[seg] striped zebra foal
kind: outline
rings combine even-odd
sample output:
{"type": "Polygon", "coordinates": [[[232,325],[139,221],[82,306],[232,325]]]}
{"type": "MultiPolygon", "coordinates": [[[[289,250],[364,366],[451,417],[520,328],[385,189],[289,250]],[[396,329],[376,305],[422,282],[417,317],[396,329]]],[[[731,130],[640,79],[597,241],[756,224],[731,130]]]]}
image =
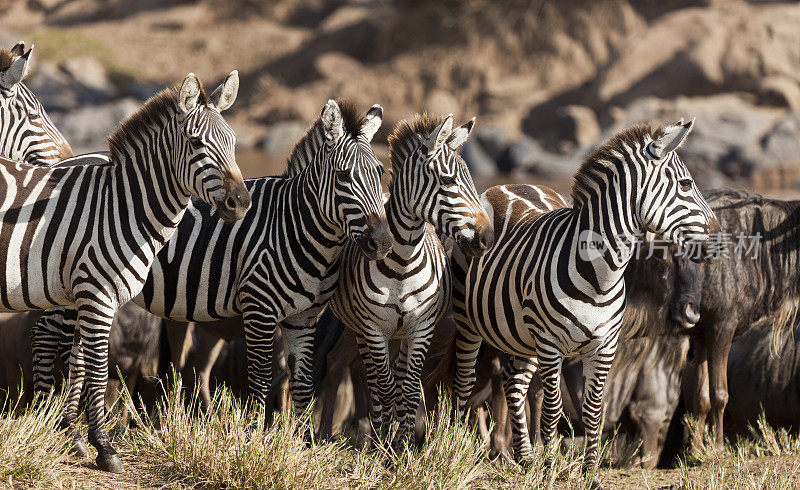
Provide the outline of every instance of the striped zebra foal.
{"type": "MultiPolygon", "coordinates": [[[[332,295],[339,275],[339,255],[348,238],[367,256],[377,260],[387,254],[391,241],[382,200],[381,178],[383,169],[369,143],[382,122],[382,108],[374,106],[362,117],[352,102],[329,100],[320,116],[293,150],[284,176],[249,179],[244,182],[253,198],[253,206],[241,221],[230,224],[218,218],[211,206],[195,200],[180,223],[177,232],[157,256],[142,292],[133,301],[153,313],[172,320],[206,322],[242,315],[246,342],[249,391],[255,402],[264,404],[271,386],[273,337],[279,323],[288,342],[290,365],[290,390],[299,413],[305,409],[312,396],[311,366],[316,317],[332,295]]],[[[33,330],[35,390],[47,392],[52,385],[53,361],[60,344],[71,345],[75,313],[71,308],[46,311],[33,330]]],[[[81,364],[73,352],[70,394],[75,393],[73,410],[76,414],[81,377],[81,364]]]]}
{"type": "Polygon", "coordinates": [[[389,138],[393,175],[390,195],[386,205],[387,217],[394,242],[387,257],[372,261],[351,244],[345,246],[341,259],[343,269],[330,305],[336,316],[356,333],[360,353],[365,366],[372,400],[372,423],[378,438],[383,437],[383,411],[395,405],[401,425],[398,442],[405,441],[412,432],[420,394],[420,373],[435,325],[449,307],[451,296],[451,280],[445,252],[437,234],[444,234],[453,238],[467,255],[479,256],[486,252],[493,242],[493,231],[480,202],[467,166],[456,151],[466,140],[474,124],[474,119],[453,130],[453,116],[418,115],[399,123],[389,138]],[[394,368],[390,366],[389,341],[394,335],[402,337],[400,352],[394,368]]]}
{"type": "MultiPolygon", "coordinates": [[[[209,98],[193,73],[187,76],[178,90],[167,89],[156,95],[115,130],[109,138],[110,153],[106,164],[82,164],[82,157],[72,159],[69,166],[46,168],[0,159],[0,176],[4,184],[0,193],[0,282],[0,311],[24,311],[73,304],[78,316],[74,336],[81,363],[85,365],[88,397],[89,440],[98,450],[97,464],[103,470],[120,472],[123,467],[105,431],[104,398],[108,374],[108,334],[116,308],[140,292],[156,254],[173,234],[193,194],[214,205],[223,219],[241,219],[251,202],[234,157],[235,135],[219,113],[233,104],[238,88],[238,74],[233,71],[209,98]]],[[[63,426],[73,426],[76,414],[65,411],[63,426]]],[[[88,159],[96,163],[96,153],[88,159]]],[[[77,374],[71,365],[71,376],[77,374]]]]}
{"type": "Polygon", "coordinates": [[[24,43],[20,42],[9,51],[0,48],[0,155],[10,159],[36,165],[51,166],[66,158],[73,156],[72,149],[60,132],[55,128],[48,115],[36,97],[22,82],[28,72],[33,46],[26,52],[24,43]]]}
{"type": "Polygon", "coordinates": [[[565,200],[547,188],[532,187],[521,193],[518,186],[490,189],[483,196],[487,210],[495,224],[495,245],[487,254],[468,263],[464,280],[465,290],[455,287],[454,306],[458,327],[454,345],[457,364],[455,383],[458,410],[462,414],[475,380],[474,363],[483,340],[512,356],[502,375],[512,421],[514,458],[521,463],[531,462],[532,453],[523,404],[533,374],[539,364],[544,385],[543,431],[546,441],[553,440],[561,408],[560,379],[562,360],[575,354],[583,357],[586,397],[581,411],[587,434],[584,468],[589,471],[596,465],[601,404],[604,383],[615,353],[625,302],[623,274],[633,254],[633,243],[643,231],[651,231],[683,247],[689,240],[706,241],[709,230],[717,221],[675,151],[691,130],[693,122],[682,123],[657,130],[647,125],[635,126],[614,136],[591,154],[575,174],[572,192],[573,205],[568,207],[565,200]]]}

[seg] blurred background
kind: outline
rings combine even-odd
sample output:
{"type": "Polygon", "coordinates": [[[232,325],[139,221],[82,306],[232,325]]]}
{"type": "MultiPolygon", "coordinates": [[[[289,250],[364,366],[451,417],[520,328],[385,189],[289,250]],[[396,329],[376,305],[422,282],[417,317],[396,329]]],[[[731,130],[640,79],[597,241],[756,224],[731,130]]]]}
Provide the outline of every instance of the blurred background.
{"type": "Polygon", "coordinates": [[[351,97],[365,108],[379,102],[385,109],[384,125],[376,140],[380,155],[386,155],[385,137],[397,121],[417,111],[454,114],[459,121],[478,115],[477,130],[463,151],[480,187],[507,181],[544,183],[567,191],[571,174],[589,150],[618,129],[639,121],[673,122],[680,117],[697,117],[696,128],[681,154],[702,187],[736,186],[789,195],[800,189],[800,4],[757,1],[621,0],[522,1],[518,0],[271,0],[128,1],[116,0],[1,0],[0,5],[0,44],[8,48],[19,40],[36,43],[34,68],[27,81],[77,152],[106,149],[105,136],[123,118],[164,85],[177,83],[191,70],[209,85],[216,84],[234,67],[243,77],[239,97],[228,118],[239,136],[239,164],[249,177],[279,173],[291,148],[330,97],[351,97]]]}

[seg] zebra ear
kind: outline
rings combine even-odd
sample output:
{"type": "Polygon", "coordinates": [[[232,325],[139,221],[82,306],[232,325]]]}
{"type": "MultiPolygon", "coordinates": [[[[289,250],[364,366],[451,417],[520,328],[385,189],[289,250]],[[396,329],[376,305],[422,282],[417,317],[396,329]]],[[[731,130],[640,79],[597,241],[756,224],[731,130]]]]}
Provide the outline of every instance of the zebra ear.
{"type": "Polygon", "coordinates": [[[28,72],[30,57],[33,50],[33,45],[31,48],[24,54],[15,58],[11,65],[6,70],[0,74],[0,84],[5,88],[9,89],[24,79],[28,72]]]}
{"type": "Polygon", "coordinates": [[[449,114],[443,123],[442,123],[433,130],[424,143],[429,153],[432,153],[438,151],[451,134],[453,126],[453,115],[449,114]]]}
{"type": "Polygon", "coordinates": [[[334,100],[330,99],[326,104],[321,113],[321,119],[325,136],[327,140],[334,141],[340,138],[344,134],[343,119],[340,108],[334,100]]]}
{"type": "Polygon", "coordinates": [[[371,142],[374,136],[382,124],[383,110],[379,104],[374,104],[368,111],[361,124],[360,134],[369,142],[371,142]]]}
{"type": "Polygon", "coordinates": [[[676,150],[682,143],[692,130],[695,118],[684,124],[682,117],[676,125],[668,126],[665,130],[664,134],[658,139],[650,143],[648,147],[648,151],[655,159],[660,160],[670,153],[676,150]]]}
{"type": "Polygon", "coordinates": [[[465,143],[474,126],[476,119],[474,116],[471,120],[459,127],[454,130],[453,131],[447,141],[448,146],[453,150],[457,150],[459,147],[465,143]]]}
{"type": "Polygon", "coordinates": [[[211,105],[221,111],[228,109],[234,102],[237,96],[239,85],[239,78],[237,70],[233,70],[226,78],[223,82],[212,94],[209,101],[211,105]]]}
{"type": "Polygon", "coordinates": [[[200,94],[200,82],[194,73],[189,73],[182,82],[179,92],[179,108],[184,112],[188,112],[194,109],[197,105],[200,94]]]}
{"type": "Polygon", "coordinates": [[[23,55],[24,53],[25,45],[24,41],[19,41],[9,52],[12,57],[18,57],[23,55]]]}

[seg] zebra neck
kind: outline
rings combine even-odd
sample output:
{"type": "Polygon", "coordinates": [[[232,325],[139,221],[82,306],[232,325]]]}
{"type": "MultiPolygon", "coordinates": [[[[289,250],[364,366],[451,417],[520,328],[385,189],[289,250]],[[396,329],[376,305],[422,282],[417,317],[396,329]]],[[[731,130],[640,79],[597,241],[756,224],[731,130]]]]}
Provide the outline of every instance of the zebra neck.
{"type": "Polygon", "coordinates": [[[178,181],[174,172],[187,163],[179,161],[184,155],[181,145],[174,143],[175,128],[164,127],[150,138],[144,136],[137,143],[141,145],[135,148],[133,143],[129,143],[118,153],[118,161],[111,162],[118,184],[110,186],[115,201],[119,204],[119,209],[128,210],[128,222],[132,232],[150,240],[156,246],[162,245],[172,236],[190,202],[191,196],[178,181]]]}
{"type": "Polygon", "coordinates": [[[392,247],[393,252],[403,258],[409,258],[417,255],[418,249],[424,245],[425,228],[426,222],[417,216],[401,202],[400,195],[400,190],[393,187],[391,195],[386,205],[386,211],[388,224],[394,240],[392,247]]]}
{"type": "Polygon", "coordinates": [[[640,233],[632,211],[624,208],[620,210],[615,203],[624,201],[624,196],[618,196],[611,201],[604,196],[592,196],[579,206],[572,215],[573,239],[571,254],[574,258],[577,271],[585,279],[592,284],[599,294],[612,293],[623,280],[624,273],[633,255],[634,246],[640,233]]]}
{"type": "Polygon", "coordinates": [[[329,221],[326,217],[326,208],[334,206],[332,195],[329,199],[321,184],[321,158],[302,168],[299,173],[285,180],[286,191],[283,195],[287,197],[286,210],[290,213],[286,216],[292,220],[291,226],[304,231],[299,236],[317,242],[307,245],[316,248],[326,262],[332,264],[337,260],[346,239],[345,233],[340,227],[329,221]]]}

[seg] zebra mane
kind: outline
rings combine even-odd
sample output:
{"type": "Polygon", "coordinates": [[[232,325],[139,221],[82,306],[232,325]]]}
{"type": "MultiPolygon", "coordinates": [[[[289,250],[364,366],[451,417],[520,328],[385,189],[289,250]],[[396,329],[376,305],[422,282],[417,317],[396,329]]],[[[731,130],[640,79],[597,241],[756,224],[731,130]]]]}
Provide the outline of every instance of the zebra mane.
{"type": "MultiPolygon", "coordinates": [[[[142,135],[162,125],[164,119],[170,117],[179,111],[178,104],[178,87],[164,89],[146,101],[142,107],[123,121],[119,125],[108,137],[112,161],[118,161],[128,141],[141,139],[142,135]]],[[[201,83],[198,104],[203,105],[207,104],[207,97],[201,83]]]]}
{"type": "Polygon", "coordinates": [[[414,151],[431,132],[446,120],[446,116],[440,115],[436,115],[425,112],[421,114],[416,114],[399,122],[388,137],[388,141],[390,149],[390,156],[392,167],[388,184],[390,187],[392,178],[400,169],[410,153],[414,151]]]}
{"type": "MultiPolygon", "coordinates": [[[[287,167],[283,175],[285,177],[292,177],[297,175],[311,162],[319,147],[323,144],[324,140],[321,117],[321,112],[320,115],[307,131],[305,135],[296,143],[287,161],[287,167]]],[[[360,114],[358,107],[354,101],[347,99],[335,99],[343,118],[343,125],[345,133],[354,138],[358,137],[365,120],[360,114]]]]}
{"type": "Polygon", "coordinates": [[[4,70],[11,66],[13,59],[10,51],[4,48],[0,48],[0,70],[4,70]]]}
{"type": "Polygon", "coordinates": [[[583,162],[574,175],[571,193],[574,207],[578,205],[584,201],[585,197],[590,191],[594,182],[593,176],[604,171],[608,166],[608,162],[619,160],[619,155],[627,152],[629,148],[641,147],[660,137],[665,133],[664,128],[660,126],[654,129],[652,125],[648,123],[635,125],[617,133],[594,150],[583,162]]]}

